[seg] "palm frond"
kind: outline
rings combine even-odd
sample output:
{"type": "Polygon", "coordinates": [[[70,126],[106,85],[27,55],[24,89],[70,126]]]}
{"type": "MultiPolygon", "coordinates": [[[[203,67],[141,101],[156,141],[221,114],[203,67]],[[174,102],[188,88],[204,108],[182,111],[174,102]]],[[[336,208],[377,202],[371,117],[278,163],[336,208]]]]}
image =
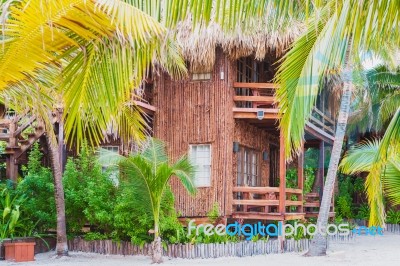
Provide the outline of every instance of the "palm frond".
{"type": "Polygon", "coordinates": [[[186,189],[191,195],[195,194],[197,190],[194,182],[195,170],[194,166],[190,162],[188,158],[184,156],[179,159],[176,163],[171,166],[172,168],[173,175],[175,175],[181,182],[186,189]]]}
{"type": "Polygon", "coordinates": [[[369,172],[375,160],[376,155],[379,150],[380,141],[375,139],[376,140],[366,141],[362,142],[350,148],[350,149],[341,161],[339,168],[341,171],[343,173],[351,175],[357,174],[363,172],[369,172]]]}

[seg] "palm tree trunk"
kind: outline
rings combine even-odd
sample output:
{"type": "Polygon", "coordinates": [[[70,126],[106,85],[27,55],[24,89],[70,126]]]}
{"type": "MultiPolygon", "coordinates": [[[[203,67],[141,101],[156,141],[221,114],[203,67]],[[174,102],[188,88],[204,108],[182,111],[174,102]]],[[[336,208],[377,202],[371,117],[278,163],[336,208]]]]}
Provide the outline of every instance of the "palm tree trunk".
{"type": "Polygon", "coordinates": [[[64,191],[62,181],[62,169],[60,151],[57,141],[54,135],[47,133],[46,139],[49,149],[51,163],[54,177],[55,192],[55,197],[57,220],[57,239],[56,252],[57,256],[68,256],[68,249],[66,231],[65,203],[64,195],[64,191]]]}
{"type": "Polygon", "coordinates": [[[152,258],[152,262],[155,263],[161,263],[163,262],[162,257],[162,249],[161,238],[159,235],[159,227],[157,221],[155,224],[154,236],[155,236],[154,240],[152,244],[152,252],[153,250],[152,258]]]}
{"type": "MultiPolygon", "coordinates": [[[[339,161],[341,156],[342,148],[350,109],[350,105],[353,89],[353,85],[351,81],[351,73],[350,68],[348,65],[345,69],[343,94],[341,98],[341,102],[338,120],[333,147],[326,179],[324,186],[323,194],[318,217],[317,224],[317,228],[323,232],[327,229],[329,214],[333,193],[334,185],[338,168],[339,161]]],[[[317,232],[312,240],[308,251],[304,256],[322,256],[326,255],[327,243],[326,233],[325,236],[317,232]]]]}

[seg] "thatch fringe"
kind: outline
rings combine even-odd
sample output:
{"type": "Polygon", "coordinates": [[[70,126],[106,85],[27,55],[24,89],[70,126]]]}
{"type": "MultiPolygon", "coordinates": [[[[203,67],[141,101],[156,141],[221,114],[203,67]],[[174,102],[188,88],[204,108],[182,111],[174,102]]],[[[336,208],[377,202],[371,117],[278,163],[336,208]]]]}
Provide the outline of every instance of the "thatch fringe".
{"type": "Polygon", "coordinates": [[[228,33],[222,29],[219,24],[211,22],[207,26],[203,25],[193,28],[190,18],[178,24],[175,30],[176,36],[184,57],[189,63],[191,72],[200,72],[209,71],[213,68],[215,60],[215,51],[216,47],[220,46],[230,59],[235,60],[239,58],[254,55],[256,60],[263,60],[269,53],[273,53],[278,57],[282,55],[290,45],[294,39],[302,33],[304,29],[304,24],[297,21],[287,22],[277,29],[266,22],[260,22],[248,23],[252,25],[245,28],[238,28],[233,31],[228,33]]]}

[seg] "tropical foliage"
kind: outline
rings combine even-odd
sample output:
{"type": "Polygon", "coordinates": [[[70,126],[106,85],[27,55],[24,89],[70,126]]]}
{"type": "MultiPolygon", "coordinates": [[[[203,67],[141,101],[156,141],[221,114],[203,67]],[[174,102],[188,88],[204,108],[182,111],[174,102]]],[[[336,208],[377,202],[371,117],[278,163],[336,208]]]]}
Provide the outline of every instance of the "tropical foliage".
{"type": "Polygon", "coordinates": [[[190,194],[193,194],[197,191],[193,181],[195,169],[187,157],[182,157],[173,164],[170,164],[169,160],[166,154],[165,145],[160,141],[156,139],[150,138],[146,144],[144,150],[126,157],[121,156],[116,158],[121,173],[121,177],[127,184],[135,196],[131,198],[133,200],[132,204],[145,207],[143,211],[147,212],[147,216],[152,218],[154,222],[153,262],[161,262],[162,258],[161,249],[160,226],[161,207],[162,200],[168,188],[168,182],[173,176],[177,177],[190,194]]]}
{"type": "MultiPolygon", "coordinates": [[[[341,172],[348,174],[355,174],[364,172],[369,173],[367,180],[372,178],[377,179],[382,186],[381,190],[375,191],[371,190],[371,187],[367,188],[367,194],[369,199],[377,197],[376,193],[379,193],[382,206],[384,206],[383,201],[383,194],[387,197],[393,205],[400,204],[400,193],[399,189],[400,181],[400,154],[390,152],[391,156],[387,157],[384,169],[380,175],[372,177],[371,175],[371,171],[376,163],[376,158],[378,157],[381,141],[377,140],[373,140],[371,141],[366,141],[356,145],[350,149],[341,162],[341,172]]],[[[383,214],[375,212],[378,209],[371,208],[371,216],[368,218],[376,220],[380,219],[384,220],[384,217],[376,217],[383,214]]]]}

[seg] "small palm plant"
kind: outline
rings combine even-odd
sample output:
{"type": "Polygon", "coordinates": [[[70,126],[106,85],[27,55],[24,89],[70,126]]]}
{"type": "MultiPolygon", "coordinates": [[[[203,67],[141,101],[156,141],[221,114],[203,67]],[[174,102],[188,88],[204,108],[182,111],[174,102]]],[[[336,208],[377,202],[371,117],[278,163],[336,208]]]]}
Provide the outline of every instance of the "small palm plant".
{"type": "MultiPolygon", "coordinates": [[[[195,194],[196,190],[194,183],[194,178],[195,168],[186,156],[181,157],[175,163],[171,164],[166,154],[164,142],[151,137],[144,146],[142,151],[132,154],[127,157],[119,156],[113,156],[118,159],[115,161],[119,168],[121,177],[120,178],[130,185],[136,196],[136,202],[146,208],[148,212],[154,218],[154,240],[152,248],[153,252],[152,257],[153,263],[162,263],[162,251],[160,229],[160,211],[163,195],[172,176],[176,176],[191,195],[195,194]]],[[[102,159],[104,160],[109,155],[105,155],[102,159]]]]}

